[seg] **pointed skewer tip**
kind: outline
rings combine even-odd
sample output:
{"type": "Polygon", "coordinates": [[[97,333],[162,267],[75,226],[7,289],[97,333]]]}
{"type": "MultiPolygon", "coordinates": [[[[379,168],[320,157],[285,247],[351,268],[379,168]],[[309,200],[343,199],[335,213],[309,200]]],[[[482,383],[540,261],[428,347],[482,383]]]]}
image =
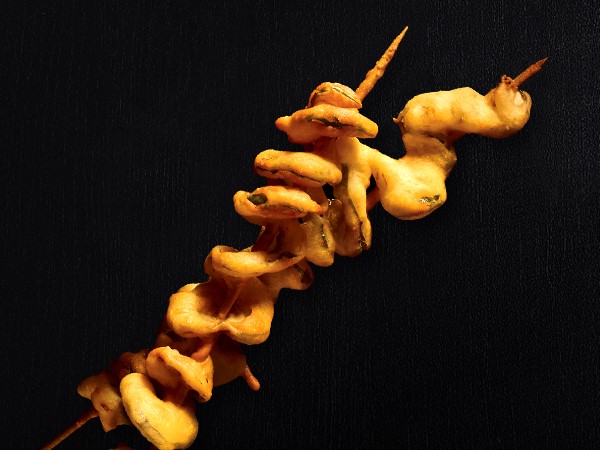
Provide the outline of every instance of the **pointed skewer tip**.
{"type": "Polygon", "coordinates": [[[403,30],[392,42],[374,66],[366,75],[364,80],[363,80],[355,91],[358,98],[362,101],[375,85],[376,83],[383,75],[387,66],[392,59],[399,45],[408,29],[407,25],[403,30]]]}
{"type": "Polygon", "coordinates": [[[549,59],[546,57],[534,63],[527,68],[511,81],[515,89],[517,88],[532,76],[541,70],[542,67],[546,62],[549,59]]]}

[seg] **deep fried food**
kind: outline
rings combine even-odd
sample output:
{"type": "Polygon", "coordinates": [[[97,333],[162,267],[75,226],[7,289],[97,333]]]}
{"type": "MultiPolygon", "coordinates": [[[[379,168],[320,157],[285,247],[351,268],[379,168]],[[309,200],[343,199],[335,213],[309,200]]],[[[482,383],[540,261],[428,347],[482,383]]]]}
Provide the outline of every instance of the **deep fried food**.
{"type": "Polygon", "coordinates": [[[195,414],[195,403],[189,398],[178,404],[168,400],[162,400],[156,394],[155,388],[147,376],[137,373],[132,373],[123,378],[120,385],[120,391],[123,398],[123,404],[129,418],[133,424],[147,440],[161,450],[183,449],[189,447],[195,440],[198,430],[198,424],[195,414]]]}
{"type": "MultiPolygon", "coordinates": [[[[383,74],[405,33],[406,28],[394,41],[355,91],[339,83],[321,83],[309,96],[307,107],[276,120],[276,127],[286,132],[291,142],[304,145],[304,152],[265,150],[255,158],[254,171],[268,179],[270,184],[250,192],[238,191],[232,198],[236,212],[251,223],[260,227],[258,238],[252,246],[241,250],[225,245],[214,246],[203,265],[208,281],[186,284],[170,297],[168,309],[152,349],[125,353],[106,370],[84,380],[78,387],[79,394],[91,400],[94,408],[81,421],[99,415],[105,431],[130,422],[158,449],[187,448],[195,439],[198,429],[192,398],[204,403],[212,397],[213,388],[242,377],[253,390],[259,390],[260,384],[249,368],[241,346],[259,344],[268,338],[278,295],[282,289],[305,290],[312,284],[313,274],[310,263],[324,267],[333,264],[335,255],[355,256],[372,246],[372,230],[368,211],[379,202],[388,212],[401,219],[414,219],[426,216],[443,204],[447,196],[445,182],[456,162],[455,141],[469,132],[496,138],[506,137],[520,130],[528,120],[532,98],[518,87],[530,76],[540,70],[545,60],[539,61],[514,79],[503,76],[499,84],[484,97],[468,87],[418,95],[408,102],[395,121],[399,125],[407,154],[399,159],[389,157],[359,141],[377,135],[377,124],[359,113],[363,100],[383,74]],[[333,198],[327,198],[324,185],[333,185],[333,198]],[[373,179],[377,187],[370,190],[373,179]]],[[[63,439],[62,435],[45,448],[51,448],[63,439]]]]}
{"type": "Polygon", "coordinates": [[[282,179],[294,185],[305,187],[318,187],[327,184],[334,186],[341,181],[342,176],[341,171],[336,164],[330,161],[312,153],[302,152],[292,152],[272,150],[265,150],[258,155],[255,160],[254,167],[258,174],[267,178],[278,179],[282,179]]]}

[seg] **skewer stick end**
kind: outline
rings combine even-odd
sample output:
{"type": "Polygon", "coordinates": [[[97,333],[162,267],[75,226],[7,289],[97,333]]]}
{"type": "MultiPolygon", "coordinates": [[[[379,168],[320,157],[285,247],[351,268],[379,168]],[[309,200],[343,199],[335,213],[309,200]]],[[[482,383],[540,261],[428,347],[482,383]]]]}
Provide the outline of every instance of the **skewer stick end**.
{"type": "Polygon", "coordinates": [[[516,77],[512,81],[511,85],[516,89],[533,75],[540,71],[542,67],[548,59],[547,57],[538,61],[531,65],[522,72],[516,77]]]}

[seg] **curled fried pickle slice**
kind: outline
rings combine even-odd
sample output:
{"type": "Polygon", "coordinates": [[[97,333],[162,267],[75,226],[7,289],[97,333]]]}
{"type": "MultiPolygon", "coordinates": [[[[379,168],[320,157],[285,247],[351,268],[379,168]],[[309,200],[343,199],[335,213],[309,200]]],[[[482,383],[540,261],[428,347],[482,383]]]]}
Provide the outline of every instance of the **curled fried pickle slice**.
{"type": "Polygon", "coordinates": [[[235,277],[254,277],[262,274],[279,272],[297,263],[303,259],[306,246],[306,236],[301,226],[297,220],[285,220],[278,223],[275,238],[272,246],[265,250],[254,251],[250,248],[240,252],[228,246],[217,246],[212,249],[210,254],[213,268],[218,272],[235,277]]]}
{"type": "Polygon", "coordinates": [[[359,113],[357,108],[344,108],[322,103],[295,112],[291,115],[278,118],[275,122],[277,128],[287,133],[290,142],[300,144],[310,144],[322,137],[334,138],[339,137],[349,137],[372,138],[376,136],[378,132],[377,124],[359,113]]]}
{"type": "Polygon", "coordinates": [[[213,379],[213,363],[210,357],[205,358],[202,362],[181,354],[181,353],[175,349],[166,346],[153,349],[148,355],[147,362],[147,372],[150,377],[156,380],[163,386],[172,389],[178,389],[183,384],[196,393],[198,401],[205,402],[212,397],[213,379]]]}
{"type": "Polygon", "coordinates": [[[267,178],[276,179],[282,179],[299,186],[306,187],[319,187],[325,184],[335,185],[340,182],[342,176],[340,170],[336,164],[326,159],[321,156],[305,152],[295,152],[271,150],[266,150],[257,155],[255,160],[254,167],[258,174],[267,178]]]}
{"type": "Polygon", "coordinates": [[[277,298],[281,289],[304,290],[308,289],[314,280],[314,275],[311,267],[305,258],[297,263],[277,273],[266,273],[260,276],[259,280],[267,286],[277,298]]]}
{"type": "Polygon", "coordinates": [[[333,141],[319,143],[314,150],[316,154],[329,156],[341,165],[342,179],[334,188],[335,198],[341,201],[343,206],[344,230],[340,232],[344,237],[345,244],[338,246],[336,251],[343,256],[356,256],[362,251],[370,248],[372,237],[371,225],[367,212],[367,190],[370,185],[373,159],[379,152],[363,144],[356,138],[339,138],[333,141]],[[347,241],[352,236],[356,237],[355,244],[347,241]]]}
{"type": "Polygon", "coordinates": [[[312,107],[321,104],[327,104],[344,108],[352,108],[359,109],[363,106],[361,100],[355,91],[348,87],[339,83],[325,82],[316,87],[310,95],[307,107],[312,107]]]}
{"type": "Polygon", "coordinates": [[[305,254],[306,259],[316,265],[322,267],[326,267],[333,264],[336,247],[336,244],[330,222],[321,216],[314,214],[309,214],[303,218],[302,226],[307,238],[305,254]]]}
{"type": "Polygon", "coordinates": [[[255,190],[251,193],[243,191],[238,191],[234,196],[233,202],[236,212],[252,223],[259,225],[263,225],[269,221],[288,219],[298,219],[310,212],[321,214],[325,211],[322,205],[317,203],[304,191],[298,188],[286,186],[265,186],[255,190]]]}
{"type": "Polygon", "coordinates": [[[147,440],[161,450],[171,450],[188,448],[196,438],[198,430],[198,424],[195,414],[195,403],[189,397],[180,404],[176,404],[170,401],[161,399],[157,396],[155,389],[148,377],[138,373],[132,373],[122,379],[120,385],[124,408],[133,424],[147,440]]]}
{"type": "Polygon", "coordinates": [[[236,301],[229,309],[227,316],[223,319],[218,316],[222,304],[228,303],[228,293],[223,283],[215,279],[199,284],[192,292],[179,292],[172,295],[170,299],[166,317],[169,327],[182,337],[209,339],[214,333],[225,333],[238,342],[250,345],[262,343],[268,338],[274,311],[275,298],[270,289],[256,278],[248,278],[240,285],[236,301]]]}
{"type": "Polygon", "coordinates": [[[280,252],[275,253],[263,251],[239,251],[226,246],[218,246],[213,248],[212,255],[216,270],[231,276],[246,278],[247,277],[255,277],[267,273],[277,273],[297,263],[304,258],[304,246],[298,248],[299,252],[294,252],[285,250],[280,252]]]}

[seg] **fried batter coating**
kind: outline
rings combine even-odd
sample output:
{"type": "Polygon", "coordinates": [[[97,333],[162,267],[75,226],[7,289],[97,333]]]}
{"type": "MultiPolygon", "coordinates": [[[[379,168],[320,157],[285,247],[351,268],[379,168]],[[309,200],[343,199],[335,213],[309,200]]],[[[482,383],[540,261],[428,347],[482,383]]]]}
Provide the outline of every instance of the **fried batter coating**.
{"type": "Polygon", "coordinates": [[[273,292],[273,296],[277,297],[281,289],[304,290],[308,289],[314,280],[313,270],[305,258],[297,263],[277,273],[266,273],[257,278],[273,292]]]}
{"type": "Polygon", "coordinates": [[[290,142],[298,144],[310,144],[322,137],[334,138],[339,137],[349,137],[372,138],[376,136],[378,132],[377,124],[359,113],[357,108],[348,108],[322,103],[295,112],[290,116],[281,117],[276,120],[275,124],[278,129],[287,133],[290,142]]]}
{"type": "Polygon", "coordinates": [[[276,179],[283,179],[298,186],[307,187],[319,187],[326,184],[335,185],[341,181],[342,175],[340,170],[336,164],[315,154],[304,152],[292,152],[272,150],[265,150],[258,155],[255,160],[254,167],[258,174],[267,178],[276,179]]]}
{"type": "Polygon", "coordinates": [[[312,213],[305,216],[302,226],[306,236],[305,256],[307,260],[320,267],[326,267],[333,264],[336,247],[336,242],[333,233],[332,227],[330,222],[321,216],[312,213]]]}
{"type": "Polygon", "coordinates": [[[99,374],[91,376],[85,379],[79,384],[77,389],[79,394],[83,397],[91,400],[94,408],[98,413],[103,428],[105,432],[112,430],[119,425],[131,425],[130,420],[124,409],[121,394],[118,388],[110,383],[108,374],[105,372],[100,372],[99,374]]]}
{"type": "Polygon", "coordinates": [[[240,252],[226,246],[217,246],[211,251],[212,265],[216,271],[236,277],[252,277],[267,273],[279,272],[297,263],[304,258],[306,243],[306,236],[298,221],[293,220],[283,220],[277,224],[273,245],[266,250],[254,251],[250,248],[240,252]]]}
{"type": "Polygon", "coordinates": [[[147,362],[147,372],[150,377],[157,381],[163,386],[174,390],[180,388],[182,384],[196,392],[198,401],[207,402],[212,397],[213,379],[213,362],[209,356],[202,361],[198,361],[182,354],[175,349],[166,346],[153,349],[148,355],[147,362]]]}
{"type": "Polygon", "coordinates": [[[123,404],[126,412],[134,426],[138,429],[143,436],[160,450],[171,450],[188,448],[196,438],[198,430],[198,424],[195,414],[195,403],[190,399],[184,400],[180,405],[170,401],[161,399],[157,396],[156,391],[149,378],[143,374],[133,373],[123,378],[120,384],[120,389],[123,399],[123,404]]]}
{"type": "Polygon", "coordinates": [[[267,221],[287,219],[297,219],[302,217],[308,213],[324,213],[323,207],[311,199],[310,195],[298,188],[285,186],[266,186],[256,189],[251,193],[243,191],[238,191],[234,196],[234,205],[236,212],[250,222],[259,225],[264,225],[267,221]]]}
{"type": "Polygon", "coordinates": [[[219,311],[221,304],[227,302],[227,293],[223,291],[223,285],[214,279],[200,284],[191,292],[176,293],[171,296],[166,316],[170,327],[179,335],[185,337],[199,337],[205,339],[216,333],[225,333],[238,342],[250,345],[264,342],[269,336],[275,301],[270,290],[256,278],[248,278],[238,294],[236,301],[225,319],[219,318],[219,311]]]}
{"type": "Polygon", "coordinates": [[[107,373],[110,381],[113,385],[117,386],[121,379],[126,375],[133,372],[136,373],[146,373],[146,359],[149,351],[148,349],[144,349],[135,353],[131,352],[125,352],[115,361],[111,364],[107,373]]]}
{"type": "Polygon", "coordinates": [[[324,82],[314,89],[309,98],[307,107],[312,107],[321,104],[326,104],[336,106],[343,108],[349,108],[360,109],[362,105],[361,99],[357,93],[350,88],[342,84],[338,83],[324,82]]]}
{"type": "Polygon", "coordinates": [[[441,206],[446,200],[445,180],[456,162],[456,156],[453,146],[454,142],[465,134],[474,133],[493,138],[505,138],[519,131],[528,121],[531,108],[531,97],[525,92],[518,90],[519,85],[541,68],[546,60],[541,60],[531,66],[514,80],[504,75],[499,84],[484,97],[469,87],[418,95],[408,102],[395,121],[400,127],[407,154],[395,164],[391,164],[384,155],[378,157],[374,166],[374,176],[378,186],[382,205],[388,212],[401,219],[417,219],[425,216],[441,206]]]}
{"type": "Polygon", "coordinates": [[[453,149],[447,147],[437,139],[425,136],[404,134],[403,139],[407,148],[412,149],[403,158],[396,160],[380,154],[373,161],[373,174],[379,190],[381,203],[385,210],[396,217],[403,220],[411,220],[421,218],[431,213],[445,202],[447,197],[445,181],[456,161],[456,155],[453,149]]]}
{"type": "MultiPolygon", "coordinates": [[[[406,32],[406,27],[393,42],[355,91],[339,83],[323,82],[311,93],[305,108],[276,120],[275,125],[287,134],[290,142],[304,145],[304,152],[265,150],[255,158],[255,172],[269,179],[270,184],[250,192],[238,191],[233,198],[235,210],[248,221],[262,227],[255,244],[240,251],[225,245],[214,246],[204,263],[207,282],[186,284],[170,297],[169,305],[152,350],[125,353],[105,371],[83,380],[78,389],[80,395],[91,400],[106,432],[121,424],[133,424],[158,449],[187,448],[197,436],[198,426],[191,397],[203,403],[211,398],[213,388],[242,376],[254,391],[261,386],[249,367],[240,344],[252,345],[264,342],[269,336],[276,302],[281,289],[305,290],[313,283],[312,264],[324,267],[332,264],[336,253],[343,256],[354,256],[371,247],[372,231],[368,211],[379,202],[388,212],[401,219],[411,220],[426,216],[443,204],[447,196],[445,182],[456,162],[454,142],[465,134],[474,133],[493,138],[503,138],[518,132],[529,119],[532,98],[518,87],[543,66],[545,60],[538,61],[514,79],[504,76],[496,87],[484,96],[467,87],[418,95],[409,101],[394,121],[399,125],[406,153],[401,159],[394,159],[360,142],[358,138],[371,138],[377,135],[377,124],[359,113],[363,100],[384,72],[406,32]],[[327,198],[324,185],[333,186],[333,198],[327,198]],[[377,187],[369,191],[373,178],[377,187]]],[[[97,414],[93,410],[84,416],[86,421],[97,414]]]]}
{"type": "MultiPolygon", "coordinates": [[[[177,350],[182,354],[190,356],[197,348],[200,340],[197,338],[185,338],[176,334],[169,326],[165,316],[163,319],[153,346],[153,348],[164,347],[170,347],[177,350]]],[[[200,283],[196,283],[184,286],[186,289],[181,288],[178,292],[190,292],[200,283]],[[192,286],[194,287],[191,289],[187,289],[192,286]]]]}

